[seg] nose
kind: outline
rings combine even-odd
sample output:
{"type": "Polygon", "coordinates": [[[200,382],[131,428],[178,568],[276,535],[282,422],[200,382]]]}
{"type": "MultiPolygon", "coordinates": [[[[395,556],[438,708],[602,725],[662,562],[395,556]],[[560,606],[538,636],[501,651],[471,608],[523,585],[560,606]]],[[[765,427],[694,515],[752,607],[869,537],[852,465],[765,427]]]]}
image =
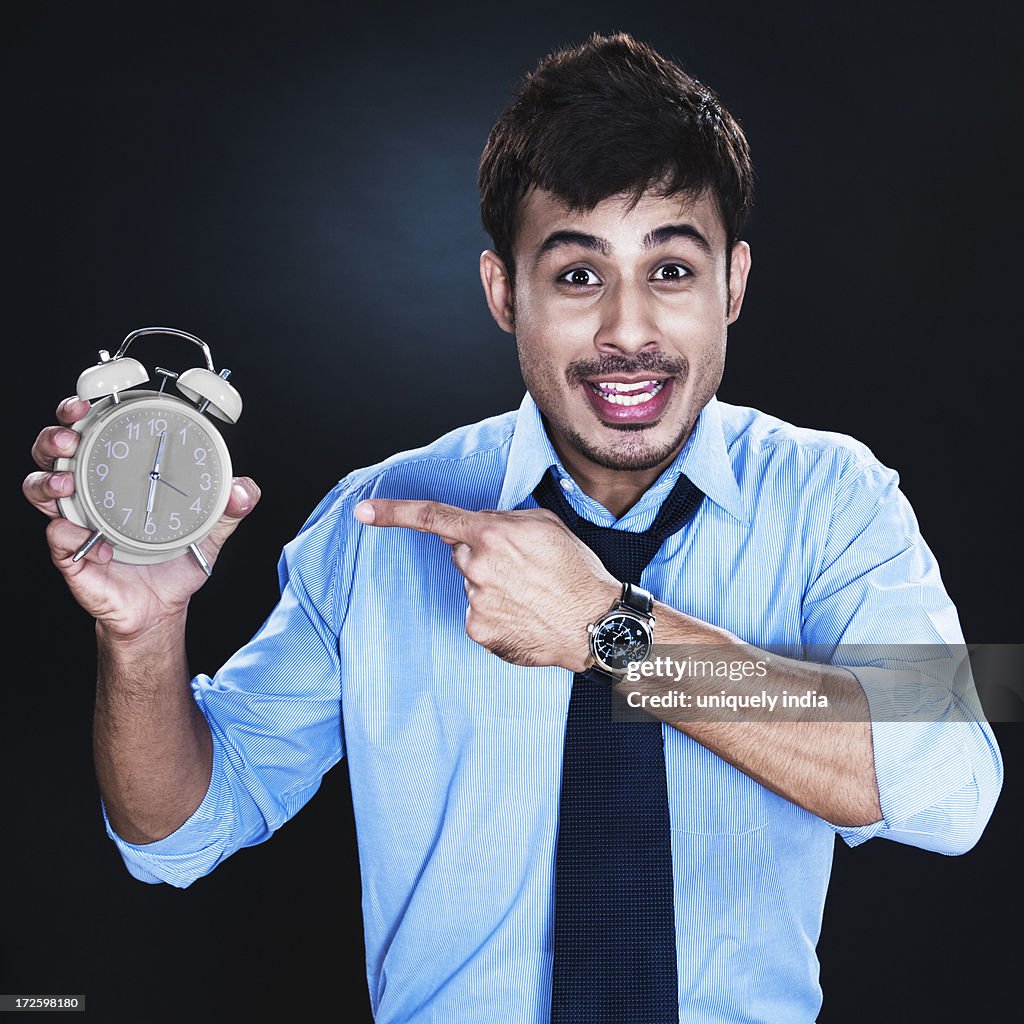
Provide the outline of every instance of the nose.
{"type": "Polygon", "coordinates": [[[611,353],[634,354],[648,347],[658,347],[662,340],[655,315],[654,298],[646,288],[627,281],[619,281],[602,296],[600,324],[594,340],[595,346],[600,352],[611,353]]]}

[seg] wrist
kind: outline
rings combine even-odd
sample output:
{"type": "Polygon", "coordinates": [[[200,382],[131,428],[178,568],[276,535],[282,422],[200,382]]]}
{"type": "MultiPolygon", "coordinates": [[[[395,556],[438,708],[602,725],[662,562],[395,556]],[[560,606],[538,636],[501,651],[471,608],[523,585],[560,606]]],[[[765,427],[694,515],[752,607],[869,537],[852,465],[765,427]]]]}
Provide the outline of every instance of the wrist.
{"type": "Polygon", "coordinates": [[[574,643],[564,666],[577,674],[586,670],[592,661],[589,634],[590,626],[607,612],[622,595],[622,584],[609,578],[595,581],[595,585],[580,604],[579,614],[574,617],[572,632],[574,643]]]}
{"type": "Polygon", "coordinates": [[[127,626],[123,624],[97,619],[95,625],[96,640],[99,647],[114,656],[129,656],[137,658],[150,652],[165,652],[185,643],[186,610],[182,609],[179,613],[172,613],[140,626],[127,626]]]}

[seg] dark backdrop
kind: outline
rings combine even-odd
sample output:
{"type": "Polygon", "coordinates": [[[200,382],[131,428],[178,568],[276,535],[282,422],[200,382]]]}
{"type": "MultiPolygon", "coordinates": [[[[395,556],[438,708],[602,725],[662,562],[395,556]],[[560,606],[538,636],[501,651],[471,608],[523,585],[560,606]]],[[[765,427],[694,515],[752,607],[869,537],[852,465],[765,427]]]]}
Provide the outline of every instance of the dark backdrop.
{"type": "MultiPolygon", "coordinates": [[[[479,289],[475,166],[488,129],[518,77],[548,50],[596,31],[631,30],[716,88],[747,129],[759,174],[759,201],[748,231],[755,262],[743,317],[733,330],[722,397],[807,425],[854,433],[899,471],[973,644],[1020,642],[1018,521],[1011,481],[1019,474],[1017,261],[1020,80],[1015,28],[997,5],[730,4],[488,6],[458,15],[426,5],[355,12],[350,4],[305,3],[289,7],[37,5],[5,22],[5,358],[15,410],[7,429],[10,571],[2,741],[6,804],[0,937],[0,992],[85,993],[94,1021],[367,1020],[357,865],[343,763],[330,774],[313,802],[267,844],[240,853],[185,891],[133,881],[102,831],[89,747],[94,664],[91,626],[48,563],[42,520],[17,495],[32,439],[87,364],[137,326],[174,325],[201,335],[244,395],[245,415],[229,432],[237,470],[259,480],[265,496],[193,603],[189,652],[194,671],[211,671],[257,627],[276,597],[276,554],[324,492],[345,472],[519,403],[522,386],[510,340],[492,324],[479,289]]],[[[1021,725],[996,723],[1008,774],[1001,801],[979,846],[956,859],[877,840],[852,852],[839,842],[821,944],[824,1022],[999,1019],[1012,1005],[1019,892],[1021,725]]],[[[141,343],[144,364],[179,365],[184,350],[141,343]]]]}

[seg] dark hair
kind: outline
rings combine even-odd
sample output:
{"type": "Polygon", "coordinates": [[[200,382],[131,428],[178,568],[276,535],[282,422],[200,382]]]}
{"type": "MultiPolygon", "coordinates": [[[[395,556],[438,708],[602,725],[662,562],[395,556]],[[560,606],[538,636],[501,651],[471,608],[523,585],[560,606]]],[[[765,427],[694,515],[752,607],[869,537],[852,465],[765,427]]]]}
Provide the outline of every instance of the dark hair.
{"type": "Polygon", "coordinates": [[[713,196],[727,236],[727,255],[739,237],[753,202],[753,174],[748,145],[740,126],[711,89],[646,45],[623,33],[606,36],[594,34],[584,43],[552,53],[522,80],[512,99],[491,130],[480,160],[478,175],[483,226],[514,280],[513,252],[520,202],[533,186],[552,193],[572,210],[589,210],[611,195],[630,195],[635,203],[650,189],[663,196],[713,196]]]}

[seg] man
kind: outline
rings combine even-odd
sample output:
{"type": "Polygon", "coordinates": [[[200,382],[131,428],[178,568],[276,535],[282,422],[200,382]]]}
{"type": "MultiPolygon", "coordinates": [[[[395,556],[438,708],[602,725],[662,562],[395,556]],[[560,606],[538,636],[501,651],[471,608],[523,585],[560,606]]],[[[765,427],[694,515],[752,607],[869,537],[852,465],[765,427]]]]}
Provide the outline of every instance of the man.
{"type": "MultiPolygon", "coordinates": [[[[73,486],[52,462],[74,450],[73,424],[88,404],[69,398],[37,440],[25,494],[48,515],[50,552],[79,602],[96,617],[100,667],[95,728],[96,767],[110,833],[136,878],[185,886],[242,847],[265,840],[313,796],[325,772],[347,754],[360,847],[370,999],[378,1021],[813,1021],[821,1004],[815,952],[836,832],[851,846],[877,836],[952,855],[969,850],[983,831],[1001,786],[1001,758],[987,723],[962,711],[974,689],[956,685],[942,657],[924,721],[891,700],[908,667],[877,655],[879,644],[962,644],[957,618],[895,475],[852,438],[797,428],[756,411],[718,402],[729,325],[739,317],[752,258],[740,235],[751,204],[752,169],[741,129],[711,91],[643,45],[619,36],[598,38],[544,60],[494,126],[479,167],[483,220],[495,246],[479,262],[485,297],[498,326],[515,337],[527,393],[519,410],[453,432],[429,446],[348,475],[318,505],[280,560],[281,601],[254,638],[213,676],[189,677],[184,650],[186,604],[205,577],[190,558],[144,569],[114,562],[105,544],[72,563],[84,532],[57,516],[55,500],[73,486]],[[630,655],[654,654],[649,636],[692,658],[682,675],[620,678],[630,655]],[[745,716],[694,716],[684,711],[715,696],[748,698],[745,716]],[[786,722],[772,710],[793,694],[815,694],[816,711],[786,722]],[[655,720],[618,722],[613,694],[641,704],[655,720]],[[694,661],[751,667],[751,675],[704,678],[694,661]],[[851,661],[854,645],[874,645],[875,658],[851,661]],[[779,656],[778,649],[808,651],[811,661],[779,656]]],[[[253,481],[240,478],[223,521],[203,546],[209,562],[260,496],[253,481]]]]}

